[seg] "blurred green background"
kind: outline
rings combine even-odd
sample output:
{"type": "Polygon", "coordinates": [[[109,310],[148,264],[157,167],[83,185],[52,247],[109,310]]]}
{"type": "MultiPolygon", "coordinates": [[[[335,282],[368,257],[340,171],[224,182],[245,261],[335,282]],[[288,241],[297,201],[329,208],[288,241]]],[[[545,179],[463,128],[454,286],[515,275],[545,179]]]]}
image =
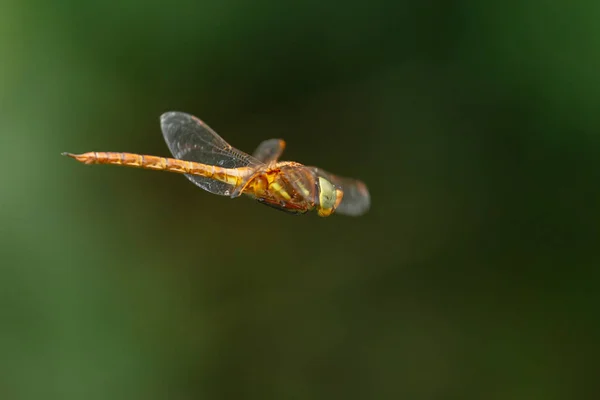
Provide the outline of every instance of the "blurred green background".
{"type": "Polygon", "coordinates": [[[2,0],[0,23],[1,208],[0,213],[0,395],[1,399],[579,399],[598,390],[596,362],[600,328],[598,310],[600,135],[600,4],[596,1],[417,1],[197,1],[43,2],[2,0]],[[169,156],[159,128],[159,114],[171,110],[187,111],[203,119],[233,145],[250,153],[263,138],[283,137],[289,145],[283,157],[366,181],[372,194],[372,210],[365,217],[293,217],[247,200],[209,195],[179,175],[105,166],[87,167],[60,156],[60,152],[123,151],[169,156]]]}

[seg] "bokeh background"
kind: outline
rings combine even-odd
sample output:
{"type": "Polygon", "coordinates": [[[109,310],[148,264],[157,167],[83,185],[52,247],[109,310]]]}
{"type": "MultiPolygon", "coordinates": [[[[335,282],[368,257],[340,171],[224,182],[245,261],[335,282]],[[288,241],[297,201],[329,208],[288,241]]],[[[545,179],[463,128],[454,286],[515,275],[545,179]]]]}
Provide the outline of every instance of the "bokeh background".
{"type": "Polygon", "coordinates": [[[580,399],[598,392],[599,299],[600,65],[600,3],[593,1],[351,1],[74,1],[45,2],[2,0],[0,19],[0,189],[0,398],[12,399],[580,399]],[[284,157],[366,181],[372,194],[372,210],[362,218],[287,215],[244,199],[232,200],[206,193],[179,175],[107,166],[84,166],[60,156],[60,152],[126,151],[169,156],[159,125],[159,115],[171,109],[197,114],[235,146],[250,153],[263,138],[282,137],[289,143],[284,157]]]}

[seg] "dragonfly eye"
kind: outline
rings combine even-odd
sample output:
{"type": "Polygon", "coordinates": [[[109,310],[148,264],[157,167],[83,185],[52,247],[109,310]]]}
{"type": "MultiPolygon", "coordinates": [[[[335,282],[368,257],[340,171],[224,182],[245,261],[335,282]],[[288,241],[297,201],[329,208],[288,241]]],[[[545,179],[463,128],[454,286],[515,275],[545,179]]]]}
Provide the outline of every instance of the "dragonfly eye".
{"type": "Polygon", "coordinates": [[[339,202],[335,200],[337,200],[337,193],[336,189],[332,183],[323,177],[318,177],[318,199],[319,203],[317,207],[318,215],[324,217],[331,215],[335,209],[339,202]]]}

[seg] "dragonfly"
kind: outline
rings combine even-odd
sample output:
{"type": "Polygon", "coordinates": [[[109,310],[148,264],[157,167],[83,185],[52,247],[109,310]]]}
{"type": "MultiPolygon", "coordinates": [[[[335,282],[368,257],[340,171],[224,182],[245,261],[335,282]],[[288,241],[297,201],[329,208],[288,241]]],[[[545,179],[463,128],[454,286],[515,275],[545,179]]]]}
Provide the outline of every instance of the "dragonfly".
{"type": "Polygon", "coordinates": [[[184,174],[190,181],[210,193],[235,198],[245,195],[255,199],[260,203],[291,214],[303,214],[314,209],[320,217],[327,217],[334,213],[351,216],[365,215],[370,206],[370,195],[366,185],[362,181],[338,176],[317,168],[290,161],[278,161],[285,148],[285,141],[281,139],[271,139],[262,141],[251,156],[231,146],[199,118],[187,113],[173,111],[162,114],[160,119],[163,136],[174,158],[119,152],[88,152],[81,154],[61,153],[84,164],[109,164],[184,174]]]}

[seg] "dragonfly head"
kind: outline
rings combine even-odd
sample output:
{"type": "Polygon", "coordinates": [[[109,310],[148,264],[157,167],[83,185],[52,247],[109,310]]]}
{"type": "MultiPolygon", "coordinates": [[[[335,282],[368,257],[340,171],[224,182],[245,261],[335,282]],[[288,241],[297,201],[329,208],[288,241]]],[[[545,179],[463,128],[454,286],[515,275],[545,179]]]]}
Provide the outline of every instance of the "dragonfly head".
{"type": "Polygon", "coordinates": [[[336,187],[328,180],[321,176],[318,179],[317,191],[318,197],[317,195],[318,200],[317,209],[318,215],[322,217],[326,217],[332,214],[340,203],[343,197],[343,191],[336,187]]]}

